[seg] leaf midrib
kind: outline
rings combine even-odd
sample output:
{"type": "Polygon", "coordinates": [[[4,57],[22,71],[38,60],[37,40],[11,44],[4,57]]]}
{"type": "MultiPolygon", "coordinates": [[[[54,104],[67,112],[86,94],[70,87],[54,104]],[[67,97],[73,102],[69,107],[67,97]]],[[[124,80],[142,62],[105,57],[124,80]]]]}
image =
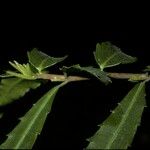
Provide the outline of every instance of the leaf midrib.
{"type": "Polygon", "coordinates": [[[144,85],[142,82],[140,86],[139,84],[139,89],[138,87],[136,94],[135,92],[135,96],[134,96],[132,101],[131,102],[133,103],[130,104],[122,118],[122,119],[116,131],[114,132],[112,137],[108,143],[106,147],[106,149],[110,149],[112,144],[116,138],[118,134],[122,127],[122,126],[126,120],[128,116],[128,115],[130,112],[130,111],[135,103],[136,101],[136,97],[137,99],[138,95],[143,87],[144,85]]]}
{"type": "MultiPolygon", "coordinates": [[[[50,98],[47,98],[47,101],[46,99],[45,103],[42,104],[40,108],[40,110],[39,108],[35,116],[32,120],[28,125],[28,129],[27,127],[25,131],[24,129],[24,132],[23,132],[21,137],[17,144],[14,148],[14,149],[18,149],[19,147],[22,143],[28,133],[32,127],[39,115],[42,111],[43,109],[49,101],[50,98]]],[[[49,96],[50,97],[58,90],[58,88],[57,86],[54,90],[49,96]]]]}
{"type": "Polygon", "coordinates": [[[41,62],[37,68],[41,71],[43,68],[44,63],[50,58],[48,57],[46,58],[41,62]]]}
{"type": "MultiPolygon", "coordinates": [[[[119,52],[114,52],[111,56],[106,59],[106,61],[105,61],[100,65],[102,70],[104,67],[105,69],[105,67],[109,61],[115,57],[118,53],[119,52]]],[[[117,63],[113,65],[111,66],[113,66],[117,64],[119,63],[117,63]]]]}

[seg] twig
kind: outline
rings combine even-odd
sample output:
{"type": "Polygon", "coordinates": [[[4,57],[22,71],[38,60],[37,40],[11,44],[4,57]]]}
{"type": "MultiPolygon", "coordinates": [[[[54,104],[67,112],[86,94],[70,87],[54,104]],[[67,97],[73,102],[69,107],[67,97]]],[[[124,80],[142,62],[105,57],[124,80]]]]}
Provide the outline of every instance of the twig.
{"type": "MultiPolygon", "coordinates": [[[[67,80],[68,82],[75,81],[89,80],[89,78],[87,78],[79,76],[70,76],[62,75],[54,74],[50,74],[42,73],[44,74],[40,74],[36,77],[39,79],[45,79],[53,81],[51,82],[57,81],[62,82],[67,80]]],[[[149,80],[150,79],[150,75],[149,77],[148,73],[140,73],[142,74],[138,73],[140,74],[135,73],[137,74],[133,73],[117,73],[107,72],[107,75],[112,78],[119,79],[126,79],[134,81],[147,80],[149,80]]]]}
{"type": "Polygon", "coordinates": [[[129,73],[112,73],[110,72],[106,74],[108,75],[108,76],[112,78],[118,79],[122,79],[137,80],[148,80],[146,79],[150,78],[150,76],[147,74],[149,73],[144,73],[140,74],[139,72],[139,74],[129,73]]]}
{"type": "Polygon", "coordinates": [[[53,81],[67,81],[65,80],[72,81],[78,81],[85,80],[89,80],[89,78],[82,77],[78,76],[69,76],[54,74],[46,74],[44,73],[37,76],[37,78],[41,79],[45,79],[53,81]]]}

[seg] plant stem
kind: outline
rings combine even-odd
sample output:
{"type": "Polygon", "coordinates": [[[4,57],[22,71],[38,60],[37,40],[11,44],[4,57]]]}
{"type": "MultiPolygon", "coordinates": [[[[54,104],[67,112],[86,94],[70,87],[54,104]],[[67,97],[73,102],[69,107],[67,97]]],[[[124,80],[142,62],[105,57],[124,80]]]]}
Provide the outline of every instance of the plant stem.
{"type": "Polygon", "coordinates": [[[85,80],[89,80],[89,78],[82,77],[78,76],[68,76],[64,75],[52,74],[46,74],[45,73],[38,75],[37,79],[38,78],[40,79],[44,79],[51,80],[52,82],[55,81],[66,81],[67,80],[71,82],[72,81],[78,81],[85,80]]]}
{"type": "MultiPolygon", "coordinates": [[[[44,74],[40,74],[36,77],[39,79],[45,79],[53,81],[51,82],[57,81],[62,82],[68,80],[69,82],[72,81],[76,81],[89,80],[89,78],[78,76],[70,76],[62,75],[54,74],[50,74],[42,73],[44,74]]],[[[112,78],[119,79],[126,79],[134,81],[147,80],[149,80],[150,79],[150,75],[149,77],[148,73],[140,73],[142,74],[138,73],[140,74],[134,73],[117,73],[107,72],[107,75],[112,78]]]]}
{"type": "Polygon", "coordinates": [[[148,73],[140,73],[142,74],[138,73],[140,74],[135,73],[137,74],[133,73],[116,73],[108,72],[107,75],[112,78],[118,79],[122,79],[137,80],[146,80],[150,78],[150,75],[149,77],[148,73]]]}

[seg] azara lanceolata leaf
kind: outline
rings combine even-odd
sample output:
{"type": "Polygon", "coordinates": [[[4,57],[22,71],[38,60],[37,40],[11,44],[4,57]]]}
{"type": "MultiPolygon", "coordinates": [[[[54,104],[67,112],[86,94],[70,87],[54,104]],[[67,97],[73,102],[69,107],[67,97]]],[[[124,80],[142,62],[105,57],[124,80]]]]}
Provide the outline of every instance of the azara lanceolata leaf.
{"type": "Polygon", "coordinates": [[[38,135],[41,131],[43,127],[45,121],[48,114],[51,110],[52,104],[55,96],[59,88],[65,84],[65,82],[55,87],[50,90],[42,97],[38,100],[36,104],[34,104],[32,108],[25,114],[26,115],[19,120],[21,120],[20,122],[14,129],[11,133],[9,133],[8,137],[5,142],[1,145],[0,144],[0,149],[32,149],[34,143],[38,135]]]}
{"type": "Polygon", "coordinates": [[[65,66],[61,69],[65,72],[76,71],[74,70],[79,71],[83,71],[89,73],[97,78],[102,82],[106,84],[109,84],[107,83],[111,82],[111,80],[104,71],[102,71],[98,68],[90,67],[92,66],[86,67],[82,67],[78,64],[76,65],[71,66],[69,67],[65,67],[65,66]]]}
{"type": "Polygon", "coordinates": [[[7,79],[2,79],[0,85],[0,106],[8,104],[21,97],[25,95],[25,93],[26,93],[31,89],[35,89],[40,86],[40,82],[39,81],[31,80],[27,80],[19,78],[9,78],[7,79]]]}
{"type": "Polygon", "coordinates": [[[88,149],[127,149],[129,145],[130,146],[136,132],[137,128],[140,124],[142,114],[143,110],[146,105],[145,94],[145,82],[143,82],[137,84],[118,105],[114,111],[112,111],[112,114],[100,125],[100,129],[96,132],[94,136],[92,136],[89,140],[90,142],[87,148],[88,149]]]}
{"type": "Polygon", "coordinates": [[[109,42],[104,42],[100,44],[98,43],[96,46],[96,52],[94,52],[95,59],[99,66],[100,66],[101,70],[103,70],[105,68],[115,66],[121,64],[123,64],[132,63],[136,61],[136,58],[134,57],[132,57],[124,53],[117,47],[113,45],[109,42]]]}
{"type": "Polygon", "coordinates": [[[50,67],[64,60],[67,56],[62,57],[58,58],[56,58],[49,56],[46,54],[40,51],[38,51],[35,47],[32,51],[28,52],[28,58],[30,63],[40,72],[46,68],[50,67]]]}
{"type": "Polygon", "coordinates": [[[30,80],[35,80],[36,78],[36,74],[35,70],[29,63],[25,64],[22,64],[24,65],[18,63],[17,61],[11,62],[9,60],[10,65],[14,67],[15,68],[17,72],[13,71],[6,71],[6,75],[2,76],[5,77],[11,77],[9,76],[16,77],[30,80]]]}

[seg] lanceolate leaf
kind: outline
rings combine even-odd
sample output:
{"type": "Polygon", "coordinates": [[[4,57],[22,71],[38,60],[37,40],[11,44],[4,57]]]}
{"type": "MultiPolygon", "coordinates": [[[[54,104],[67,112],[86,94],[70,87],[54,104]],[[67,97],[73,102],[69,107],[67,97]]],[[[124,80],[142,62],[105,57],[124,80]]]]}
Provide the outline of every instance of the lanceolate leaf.
{"type": "Polygon", "coordinates": [[[50,112],[53,101],[56,94],[58,90],[64,83],[62,84],[57,86],[53,88],[45,94],[42,98],[38,100],[36,104],[27,112],[23,118],[21,118],[21,121],[11,133],[9,133],[8,138],[0,147],[0,149],[32,149],[34,143],[36,139],[38,134],[40,134],[48,113],[50,112]]]}
{"type": "Polygon", "coordinates": [[[112,113],[102,124],[99,129],[94,136],[89,139],[90,142],[87,148],[88,149],[127,149],[128,146],[130,146],[137,129],[137,128],[140,124],[142,114],[145,104],[146,106],[145,95],[145,82],[143,82],[137,84],[118,105],[117,107],[112,113]]]}
{"type": "Polygon", "coordinates": [[[26,93],[31,89],[35,89],[40,86],[40,83],[38,81],[32,80],[26,80],[18,78],[9,78],[7,79],[3,79],[1,80],[0,89],[0,106],[5,105],[12,102],[13,101],[25,95],[25,93],[26,93]]]}
{"type": "Polygon", "coordinates": [[[136,61],[136,58],[134,57],[132,57],[124,53],[117,47],[108,42],[104,42],[100,44],[98,43],[96,46],[96,52],[94,52],[95,59],[99,66],[100,66],[101,70],[103,70],[105,68],[115,66],[121,64],[123,64],[132,63],[136,61]]]}
{"type": "Polygon", "coordinates": [[[107,76],[105,72],[100,70],[99,68],[94,68],[90,66],[88,67],[80,67],[80,65],[78,64],[76,65],[74,65],[70,67],[65,67],[65,66],[61,69],[65,72],[77,70],[78,71],[84,71],[89,73],[97,78],[102,82],[106,84],[107,84],[112,81],[111,80],[108,76],[107,76]]]}
{"type": "Polygon", "coordinates": [[[60,58],[56,58],[49,56],[46,54],[40,51],[39,51],[35,48],[30,52],[28,52],[28,54],[29,62],[40,72],[44,69],[54,65],[59,62],[63,61],[67,56],[62,57],[60,58]]]}

